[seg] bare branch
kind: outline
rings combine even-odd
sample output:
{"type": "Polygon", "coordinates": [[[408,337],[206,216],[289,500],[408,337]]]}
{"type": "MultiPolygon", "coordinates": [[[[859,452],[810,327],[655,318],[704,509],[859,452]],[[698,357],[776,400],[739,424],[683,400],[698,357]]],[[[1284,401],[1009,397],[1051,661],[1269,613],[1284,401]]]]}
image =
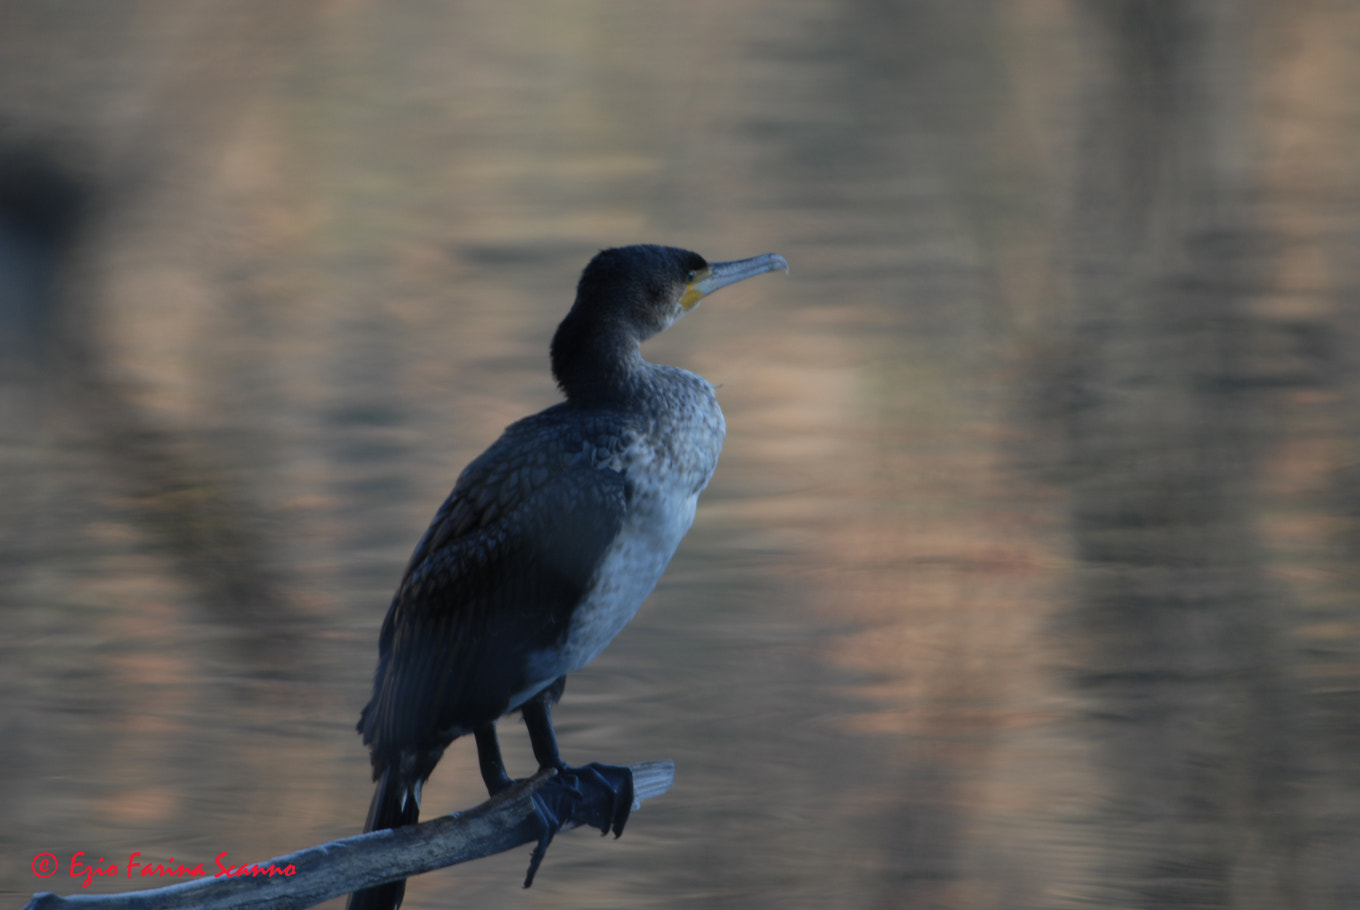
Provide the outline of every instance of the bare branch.
{"type": "MultiPolygon", "coordinates": [[[[50,892],[37,894],[23,910],[233,910],[242,909],[301,910],[345,893],[499,853],[540,839],[542,826],[533,795],[552,784],[553,771],[525,780],[478,807],[412,826],[349,837],[255,864],[255,876],[220,876],[150,890],[108,895],[76,895],[62,897],[50,892]],[[275,874],[265,874],[272,865],[275,874]]],[[[635,809],[645,800],[668,791],[674,780],[674,762],[656,761],[629,765],[634,777],[635,809]]],[[[584,806],[563,822],[561,831],[581,825],[580,819],[601,813],[600,807],[584,806]]]]}

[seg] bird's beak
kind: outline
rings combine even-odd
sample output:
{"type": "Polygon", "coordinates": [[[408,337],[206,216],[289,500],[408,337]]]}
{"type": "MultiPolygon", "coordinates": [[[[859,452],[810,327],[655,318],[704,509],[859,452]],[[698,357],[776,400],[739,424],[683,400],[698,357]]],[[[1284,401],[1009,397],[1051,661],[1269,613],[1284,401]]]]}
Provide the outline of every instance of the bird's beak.
{"type": "Polygon", "coordinates": [[[712,264],[696,272],[687,283],[685,292],[681,300],[681,305],[686,311],[694,307],[704,297],[718,289],[742,280],[771,271],[782,271],[787,273],[789,269],[787,261],[778,254],[768,253],[756,257],[728,262],[712,264]]]}

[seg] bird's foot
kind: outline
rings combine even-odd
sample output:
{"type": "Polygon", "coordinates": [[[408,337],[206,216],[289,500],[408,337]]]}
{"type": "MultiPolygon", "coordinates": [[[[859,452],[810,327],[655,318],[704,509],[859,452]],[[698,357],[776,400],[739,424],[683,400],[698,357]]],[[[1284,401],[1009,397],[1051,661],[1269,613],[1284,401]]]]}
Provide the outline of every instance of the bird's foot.
{"type": "Polygon", "coordinates": [[[524,885],[530,887],[548,847],[556,833],[569,823],[589,825],[600,829],[603,835],[613,831],[616,837],[621,835],[634,802],[633,774],[629,767],[593,763],[579,767],[560,766],[555,776],[535,791],[532,798],[541,826],[538,842],[532,854],[524,885]]]}

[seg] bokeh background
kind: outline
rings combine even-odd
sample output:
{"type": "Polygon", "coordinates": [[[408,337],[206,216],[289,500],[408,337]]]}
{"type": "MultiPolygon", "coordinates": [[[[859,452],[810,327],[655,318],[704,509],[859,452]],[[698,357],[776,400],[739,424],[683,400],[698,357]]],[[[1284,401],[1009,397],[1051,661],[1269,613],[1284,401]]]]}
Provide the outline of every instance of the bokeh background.
{"type": "MultiPolygon", "coordinates": [[[[68,857],[256,861],[358,831],[370,796],[366,754],[352,728],[370,682],[379,624],[408,554],[461,468],[513,420],[556,401],[545,351],[582,266],[599,247],[646,241],[688,246],[717,261],[777,250],[793,269],[723,291],[645,351],[713,380],[729,420],[729,442],[689,538],[634,624],[570,685],[557,718],[568,761],[676,760],[676,788],[636,814],[617,843],[580,832],[557,840],[532,891],[520,890],[528,848],[412,881],[407,907],[1340,908],[1360,906],[1360,102],[1360,7],[1351,0],[750,0],[499,2],[6,0],[0,22],[0,898],[16,908],[35,890],[79,891],[68,857]],[[29,869],[40,851],[63,862],[51,881],[29,869]]],[[[472,744],[457,743],[425,789],[427,814],[482,801],[472,744]]],[[[501,724],[512,771],[533,767],[517,718],[501,724]]]]}

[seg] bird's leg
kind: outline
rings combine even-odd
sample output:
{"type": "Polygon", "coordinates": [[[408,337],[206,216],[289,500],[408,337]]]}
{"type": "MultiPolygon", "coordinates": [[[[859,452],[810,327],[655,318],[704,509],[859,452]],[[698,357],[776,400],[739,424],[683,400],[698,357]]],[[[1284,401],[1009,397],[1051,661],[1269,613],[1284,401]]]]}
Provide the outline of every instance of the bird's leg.
{"type": "Polygon", "coordinates": [[[556,694],[550,689],[536,696],[523,706],[522,712],[529,731],[533,751],[541,769],[555,768],[557,776],[534,793],[534,800],[543,828],[526,877],[525,887],[529,887],[554,834],[569,820],[599,828],[604,835],[613,830],[616,837],[621,834],[633,804],[634,794],[632,772],[628,767],[593,763],[578,767],[567,766],[560,757],[551,718],[550,705],[556,694]]]}
{"type": "Polygon", "coordinates": [[[495,795],[512,786],[513,782],[506,770],[501,754],[494,723],[487,723],[474,731],[481,774],[490,795],[495,795]]]}
{"type": "Polygon", "coordinates": [[[567,767],[560,757],[551,716],[548,693],[544,691],[523,706],[522,712],[529,734],[534,755],[541,770],[552,768],[562,773],[567,767]]]}

